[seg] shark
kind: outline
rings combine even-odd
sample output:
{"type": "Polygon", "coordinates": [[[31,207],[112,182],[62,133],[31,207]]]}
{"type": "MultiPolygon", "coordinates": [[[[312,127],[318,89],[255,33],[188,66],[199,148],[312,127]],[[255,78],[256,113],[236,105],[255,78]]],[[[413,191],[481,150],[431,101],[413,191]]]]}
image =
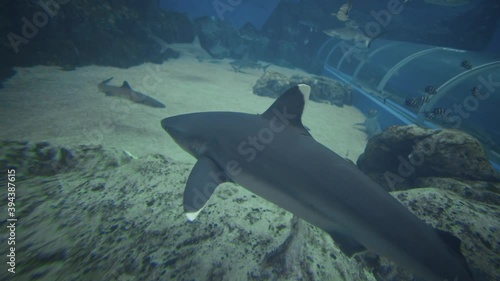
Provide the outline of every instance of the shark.
{"type": "Polygon", "coordinates": [[[362,32],[352,28],[345,27],[341,28],[338,28],[326,30],[322,31],[328,36],[341,39],[341,40],[352,41],[355,43],[361,43],[367,48],[369,48],[371,43],[377,37],[371,38],[369,37],[362,32]]]}
{"type": "Polygon", "coordinates": [[[369,139],[374,136],[382,132],[378,117],[378,113],[374,115],[368,115],[363,123],[357,123],[352,126],[359,126],[363,128],[359,128],[357,129],[364,131],[367,135],[367,139],[369,139]]]}
{"type": "Polygon", "coordinates": [[[202,47],[198,36],[195,36],[193,42],[189,43],[177,43],[163,44],[163,48],[169,48],[180,53],[185,56],[196,58],[200,62],[207,61],[213,63],[218,63],[219,61],[215,59],[202,47]]]}
{"type": "Polygon", "coordinates": [[[188,177],[183,195],[183,208],[189,222],[195,220],[206,205],[217,186],[225,182],[232,182],[246,188],[257,195],[275,204],[328,233],[345,255],[350,256],[369,250],[390,259],[402,266],[411,270],[418,276],[428,281],[438,281],[449,280],[470,281],[474,280],[460,249],[460,240],[451,234],[433,228],[421,220],[357,167],[315,140],[302,123],[302,114],[310,93],[310,85],[298,84],[287,90],[262,114],[251,114],[235,112],[199,112],[172,116],[161,120],[161,126],[178,145],[197,159],[188,177]]]}
{"type": "Polygon", "coordinates": [[[121,86],[114,86],[106,84],[114,78],[112,77],[105,80],[98,84],[99,91],[104,92],[108,96],[112,96],[129,99],[133,102],[156,108],[165,108],[165,105],[158,101],[142,93],[136,91],[131,88],[127,81],[124,81],[121,86]]]}

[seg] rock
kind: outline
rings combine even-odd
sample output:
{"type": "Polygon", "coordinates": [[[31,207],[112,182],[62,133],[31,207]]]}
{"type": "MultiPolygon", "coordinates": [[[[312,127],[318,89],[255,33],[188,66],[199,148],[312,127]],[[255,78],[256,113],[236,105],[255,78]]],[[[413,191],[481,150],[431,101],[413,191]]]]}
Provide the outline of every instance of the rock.
{"type": "Polygon", "coordinates": [[[278,72],[272,71],[267,71],[258,79],[253,87],[253,93],[260,96],[264,96],[276,98],[278,97],[285,91],[290,87],[290,83],[288,79],[285,75],[278,72]]]}
{"type": "Polygon", "coordinates": [[[448,190],[464,198],[482,203],[500,206],[500,183],[496,182],[472,181],[467,181],[450,178],[424,177],[416,179],[408,188],[437,187],[442,190],[448,190]]]}
{"type": "MultiPolygon", "coordinates": [[[[500,236],[497,235],[500,230],[500,220],[497,219],[500,215],[500,205],[496,205],[484,204],[463,198],[453,192],[436,188],[422,188],[395,192],[391,194],[416,215],[430,225],[436,228],[450,233],[457,237],[462,241],[461,250],[477,280],[499,280],[500,276],[498,270],[498,266],[500,263],[500,236]]],[[[500,200],[500,194],[495,194],[496,201],[500,200]]],[[[401,280],[396,278],[392,281],[401,280]]],[[[391,280],[387,279],[382,278],[382,280],[391,280]]]]}
{"type": "Polygon", "coordinates": [[[311,86],[311,92],[310,99],[314,101],[331,103],[341,107],[345,104],[350,105],[351,103],[351,98],[352,88],[348,85],[337,80],[321,76],[306,77],[295,75],[290,78],[291,85],[303,83],[311,86]]]}
{"type": "MultiPolygon", "coordinates": [[[[111,0],[97,1],[90,1],[63,1],[59,4],[44,6],[36,1],[23,1],[0,4],[0,12],[1,16],[0,27],[2,34],[11,34],[0,39],[0,59],[10,66],[55,65],[60,66],[65,70],[71,70],[78,66],[91,65],[105,65],[125,68],[147,62],[160,63],[177,55],[169,50],[161,52],[162,46],[156,41],[152,39],[151,35],[157,37],[166,42],[191,42],[194,37],[194,25],[186,15],[164,12],[157,5],[157,1],[152,0],[144,1],[117,1],[111,0]],[[21,18],[26,18],[36,31],[32,34],[22,30],[33,30],[25,27],[26,23],[21,18]],[[32,24],[44,17],[48,18],[48,24],[42,24],[37,27],[32,24]],[[46,13],[51,8],[51,14],[46,13]]],[[[0,74],[0,80],[5,78],[0,74]]]]}
{"type": "MultiPolygon", "coordinates": [[[[500,229],[500,222],[497,218],[500,214],[500,205],[483,204],[479,202],[463,198],[453,192],[439,188],[430,187],[409,190],[392,192],[393,196],[421,219],[435,228],[452,234],[461,240],[461,250],[476,280],[498,280],[499,274],[497,269],[500,262],[498,254],[500,250],[500,237],[496,234],[500,229]]],[[[378,280],[389,281],[412,280],[411,273],[396,266],[393,262],[372,253],[367,253],[356,256],[357,261],[372,269],[378,280]]],[[[500,195],[496,193],[494,201],[500,201],[500,195]]]]}
{"type": "Polygon", "coordinates": [[[102,146],[78,146],[74,152],[62,147],[53,146],[49,143],[45,142],[31,143],[23,141],[0,141],[0,170],[12,169],[16,169],[16,176],[25,179],[40,176],[52,176],[74,170],[87,171],[91,172],[103,170],[118,166],[130,160],[130,158],[122,151],[115,149],[111,149],[104,151],[102,146]]]}
{"type": "Polygon", "coordinates": [[[212,17],[203,17],[196,19],[195,23],[200,41],[202,47],[209,52],[212,57],[219,59],[230,57],[230,49],[240,44],[238,32],[233,26],[226,22],[212,17]]]}
{"type": "Polygon", "coordinates": [[[311,86],[311,90],[310,99],[314,101],[334,104],[341,107],[345,104],[351,104],[351,95],[352,89],[342,82],[332,79],[318,76],[306,77],[295,75],[289,78],[280,73],[272,71],[268,71],[259,78],[253,88],[253,93],[261,96],[278,97],[291,86],[303,83],[311,86]]]}
{"type": "Polygon", "coordinates": [[[416,179],[423,177],[450,177],[467,180],[482,181],[500,181],[500,177],[494,169],[485,154],[480,142],[470,135],[462,131],[449,129],[437,130],[425,129],[414,125],[410,126],[391,127],[382,133],[370,139],[364,153],[358,160],[358,167],[388,190],[403,189],[416,179]]]}

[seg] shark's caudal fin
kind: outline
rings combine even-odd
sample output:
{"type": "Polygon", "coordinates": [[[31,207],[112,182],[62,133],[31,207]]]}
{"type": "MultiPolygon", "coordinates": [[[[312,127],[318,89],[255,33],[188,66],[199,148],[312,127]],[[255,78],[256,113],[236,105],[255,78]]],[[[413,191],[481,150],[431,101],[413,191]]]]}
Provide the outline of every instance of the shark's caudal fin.
{"type": "Polygon", "coordinates": [[[104,80],[98,85],[102,85],[106,84],[114,78],[112,77],[109,78],[104,80]]]}
{"type": "Polygon", "coordinates": [[[299,84],[289,89],[280,96],[261,116],[265,118],[271,120],[274,118],[283,125],[287,125],[299,130],[300,133],[304,135],[311,136],[302,123],[301,119],[306,102],[309,98],[310,92],[310,86],[303,84],[299,84]]]}

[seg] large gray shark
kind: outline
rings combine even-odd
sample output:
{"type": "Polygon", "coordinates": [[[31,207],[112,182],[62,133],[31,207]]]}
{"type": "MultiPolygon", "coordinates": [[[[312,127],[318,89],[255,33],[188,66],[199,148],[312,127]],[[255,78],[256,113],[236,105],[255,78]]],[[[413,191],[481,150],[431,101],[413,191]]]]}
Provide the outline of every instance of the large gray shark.
{"type": "Polygon", "coordinates": [[[262,115],[228,112],[212,112],[185,114],[162,119],[161,125],[182,148],[198,159],[187,180],[183,202],[187,218],[191,221],[197,217],[218,185],[223,182],[235,182],[329,233],[344,253],[349,256],[367,249],[393,260],[428,281],[471,281],[473,278],[460,251],[460,240],[450,234],[434,229],[418,218],[369,177],[362,173],[358,168],[315,140],[302,125],[301,117],[311,88],[303,83],[286,90],[262,115]]]}
{"type": "Polygon", "coordinates": [[[158,101],[142,93],[136,91],[131,88],[127,81],[123,82],[122,86],[114,86],[106,84],[114,78],[112,77],[101,82],[98,86],[99,91],[104,92],[108,96],[112,96],[124,98],[128,99],[134,102],[157,108],[165,108],[165,105],[158,101]]]}

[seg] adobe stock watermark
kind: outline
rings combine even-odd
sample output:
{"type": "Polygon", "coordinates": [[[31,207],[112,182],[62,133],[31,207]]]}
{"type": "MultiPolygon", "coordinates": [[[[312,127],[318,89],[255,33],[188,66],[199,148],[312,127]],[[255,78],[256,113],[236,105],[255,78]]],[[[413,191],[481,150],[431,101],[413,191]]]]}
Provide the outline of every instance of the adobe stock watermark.
{"type": "MultiPolygon", "coordinates": [[[[442,118],[449,123],[454,122],[454,124],[450,127],[455,130],[460,128],[464,119],[470,118],[471,114],[479,109],[480,102],[488,99],[500,86],[500,81],[493,81],[493,75],[489,74],[486,78],[482,75],[476,77],[479,83],[477,87],[480,90],[474,95],[469,95],[460,103],[456,103],[452,105],[453,110],[448,109],[442,118]]],[[[414,150],[406,158],[401,155],[398,155],[398,173],[397,175],[389,171],[384,172],[385,179],[391,191],[396,190],[396,185],[403,183],[405,179],[413,175],[418,167],[424,164],[425,160],[425,157],[428,157],[434,153],[437,144],[430,141],[427,141],[412,149],[414,150]]]]}
{"type": "Polygon", "coordinates": [[[21,20],[22,24],[20,33],[9,32],[7,35],[7,38],[15,54],[18,54],[20,50],[19,48],[21,44],[28,44],[30,40],[34,38],[39,32],[39,30],[47,25],[49,21],[49,18],[55,17],[59,11],[62,5],[68,4],[71,0],[38,0],[37,3],[43,11],[38,11],[33,14],[29,20],[27,17],[22,17],[21,20]]]}
{"type": "Polygon", "coordinates": [[[238,6],[242,4],[243,0],[214,0],[212,3],[213,8],[214,8],[217,15],[220,20],[224,20],[224,14],[227,12],[231,12],[238,6]]]}
{"type": "MultiPolygon", "coordinates": [[[[290,120],[296,117],[296,114],[288,113],[285,105],[280,112],[277,108],[272,109],[273,116],[269,121],[268,126],[261,128],[256,135],[251,135],[237,145],[237,151],[239,155],[245,157],[245,161],[249,163],[255,160],[258,154],[263,152],[266,148],[266,145],[268,145],[274,141],[276,134],[281,132],[290,124],[290,120]]],[[[219,184],[230,181],[231,177],[236,176],[242,173],[243,169],[238,161],[234,160],[229,160],[223,168],[224,169],[217,172],[211,171],[207,174],[211,181],[204,185],[201,191],[197,189],[191,190],[194,194],[190,205],[184,207],[189,211],[196,212],[201,210],[219,184]]]]}

